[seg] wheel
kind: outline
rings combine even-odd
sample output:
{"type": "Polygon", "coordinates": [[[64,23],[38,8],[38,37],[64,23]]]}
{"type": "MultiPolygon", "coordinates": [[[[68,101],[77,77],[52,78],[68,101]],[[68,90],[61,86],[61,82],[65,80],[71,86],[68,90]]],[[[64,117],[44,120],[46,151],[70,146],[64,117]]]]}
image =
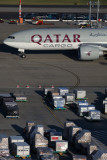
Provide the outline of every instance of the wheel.
{"type": "Polygon", "coordinates": [[[21,58],[26,58],[26,56],[27,55],[23,54],[22,53],[21,58]]]}

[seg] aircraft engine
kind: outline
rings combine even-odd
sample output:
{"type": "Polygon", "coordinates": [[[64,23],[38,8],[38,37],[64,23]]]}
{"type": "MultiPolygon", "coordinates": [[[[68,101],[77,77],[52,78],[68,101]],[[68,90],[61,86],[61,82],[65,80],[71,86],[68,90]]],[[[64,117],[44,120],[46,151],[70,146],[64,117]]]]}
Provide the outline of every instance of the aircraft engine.
{"type": "Polygon", "coordinates": [[[79,49],[79,59],[82,60],[94,60],[100,58],[98,57],[103,55],[103,51],[102,51],[97,47],[99,46],[85,45],[81,45],[79,49]]]}

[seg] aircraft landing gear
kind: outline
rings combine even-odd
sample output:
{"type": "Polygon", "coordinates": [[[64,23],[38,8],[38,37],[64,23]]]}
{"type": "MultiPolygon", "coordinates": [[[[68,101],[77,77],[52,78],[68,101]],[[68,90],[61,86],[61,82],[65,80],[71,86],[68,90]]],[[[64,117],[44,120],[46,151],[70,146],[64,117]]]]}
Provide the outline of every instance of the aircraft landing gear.
{"type": "Polygon", "coordinates": [[[20,51],[19,56],[22,58],[26,58],[26,55],[24,53],[24,49],[18,49],[19,53],[20,51]]]}
{"type": "Polygon", "coordinates": [[[22,58],[26,58],[26,55],[25,54],[21,54],[20,58],[21,57],[22,58]]]}

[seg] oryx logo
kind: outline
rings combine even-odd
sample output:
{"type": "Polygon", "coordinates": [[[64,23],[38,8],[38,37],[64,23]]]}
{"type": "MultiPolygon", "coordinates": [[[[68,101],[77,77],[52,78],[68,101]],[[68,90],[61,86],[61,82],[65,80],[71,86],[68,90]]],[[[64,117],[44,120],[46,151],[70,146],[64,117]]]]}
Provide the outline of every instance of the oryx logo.
{"type": "Polygon", "coordinates": [[[92,51],[90,51],[85,55],[90,56],[92,51]]]}

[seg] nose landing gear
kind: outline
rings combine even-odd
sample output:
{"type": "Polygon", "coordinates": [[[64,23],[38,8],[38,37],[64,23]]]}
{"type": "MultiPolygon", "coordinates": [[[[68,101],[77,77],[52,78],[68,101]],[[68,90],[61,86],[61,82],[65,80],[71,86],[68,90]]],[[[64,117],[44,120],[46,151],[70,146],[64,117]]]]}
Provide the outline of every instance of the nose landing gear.
{"type": "Polygon", "coordinates": [[[26,58],[26,56],[24,52],[24,49],[18,49],[19,53],[19,56],[22,58],[26,58]]]}

